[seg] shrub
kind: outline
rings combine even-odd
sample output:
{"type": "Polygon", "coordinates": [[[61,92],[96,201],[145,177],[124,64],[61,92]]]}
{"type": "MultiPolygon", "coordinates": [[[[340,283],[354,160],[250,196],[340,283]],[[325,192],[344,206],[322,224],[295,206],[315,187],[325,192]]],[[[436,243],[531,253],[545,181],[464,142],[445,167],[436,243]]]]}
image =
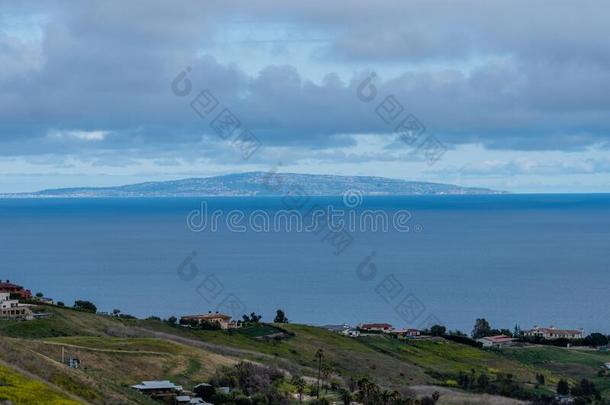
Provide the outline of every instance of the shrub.
{"type": "Polygon", "coordinates": [[[81,311],[95,313],[97,312],[97,308],[92,302],[83,300],[76,300],[74,304],[73,308],[81,311]]]}

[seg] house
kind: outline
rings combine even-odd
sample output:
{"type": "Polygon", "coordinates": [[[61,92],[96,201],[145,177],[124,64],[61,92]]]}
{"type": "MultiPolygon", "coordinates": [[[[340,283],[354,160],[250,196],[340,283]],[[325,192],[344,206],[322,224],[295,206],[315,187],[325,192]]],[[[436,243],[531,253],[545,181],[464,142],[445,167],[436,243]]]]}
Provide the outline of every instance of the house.
{"type": "Polygon", "coordinates": [[[366,323],[364,324],[360,324],[358,328],[362,331],[374,332],[378,332],[389,333],[393,328],[391,324],[383,323],[366,323]]]}
{"type": "Polygon", "coordinates": [[[175,403],[177,404],[198,405],[212,405],[209,403],[204,401],[203,399],[189,396],[187,395],[179,395],[181,396],[176,396],[175,403]]]}
{"type": "Polygon", "coordinates": [[[610,362],[606,362],[608,363],[605,363],[605,367],[610,370],[610,362]]]}
{"type": "Polygon", "coordinates": [[[0,280],[0,293],[10,293],[18,295],[20,299],[24,300],[28,300],[32,298],[32,294],[30,290],[25,289],[22,286],[11,283],[9,279],[4,282],[0,280]]]}
{"type": "Polygon", "coordinates": [[[350,328],[348,329],[346,329],[341,332],[340,333],[346,336],[353,337],[358,337],[360,336],[360,332],[358,329],[350,328]]]}
{"type": "Polygon", "coordinates": [[[538,337],[543,338],[547,340],[562,339],[580,339],[584,338],[584,330],[582,329],[577,330],[571,329],[558,329],[551,326],[547,328],[543,327],[534,326],[534,328],[523,332],[525,337],[538,337]]]}
{"type": "Polygon", "coordinates": [[[162,380],[160,381],[144,381],[140,384],[132,385],[131,387],[138,390],[142,393],[154,399],[174,403],[174,400],[183,390],[182,386],[176,385],[170,381],[166,380],[162,380]]]}
{"type": "Polygon", "coordinates": [[[212,400],[211,399],[215,393],[215,389],[211,384],[205,383],[201,383],[196,385],[195,385],[192,390],[194,395],[206,401],[212,400]]]}
{"type": "Polygon", "coordinates": [[[206,323],[217,323],[221,329],[227,329],[236,328],[240,326],[240,322],[231,321],[231,316],[216,312],[214,314],[210,311],[208,314],[200,315],[192,315],[182,316],[180,320],[180,324],[187,324],[194,321],[199,324],[206,323]]]}
{"type": "Polygon", "coordinates": [[[20,304],[18,300],[14,299],[10,299],[12,292],[0,292],[0,319],[11,320],[30,320],[34,319],[33,313],[27,305],[20,304]]]}
{"type": "Polygon", "coordinates": [[[55,305],[54,299],[46,297],[42,297],[37,300],[38,301],[41,303],[49,305],[55,305]]]}
{"type": "Polygon", "coordinates": [[[421,331],[417,329],[408,328],[406,329],[395,329],[390,332],[393,336],[394,335],[401,337],[409,338],[413,338],[421,336],[421,331]]]}
{"type": "Polygon", "coordinates": [[[477,339],[477,342],[481,343],[483,348],[500,348],[510,346],[517,340],[513,338],[505,335],[496,335],[494,336],[490,336],[477,339]]]}

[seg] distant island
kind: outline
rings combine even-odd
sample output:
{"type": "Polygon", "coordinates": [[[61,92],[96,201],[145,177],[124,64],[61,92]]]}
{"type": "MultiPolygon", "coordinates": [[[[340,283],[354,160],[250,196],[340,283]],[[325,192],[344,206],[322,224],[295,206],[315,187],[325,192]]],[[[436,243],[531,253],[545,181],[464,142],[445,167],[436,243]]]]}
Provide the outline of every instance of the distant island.
{"type": "Polygon", "coordinates": [[[50,189],[27,193],[1,194],[0,197],[21,198],[76,198],[129,197],[192,197],[215,196],[281,196],[298,190],[312,196],[339,196],[349,192],[357,192],[363,195],[458,195],[503,194],[504,192],[481,188],[464,187],[448,184],[412,181],[366,176],[347,176],[257,172],[244,173],[200,178],[191,178],[169,181],[149,182],[111,187],[85,187],[50,189]]]}

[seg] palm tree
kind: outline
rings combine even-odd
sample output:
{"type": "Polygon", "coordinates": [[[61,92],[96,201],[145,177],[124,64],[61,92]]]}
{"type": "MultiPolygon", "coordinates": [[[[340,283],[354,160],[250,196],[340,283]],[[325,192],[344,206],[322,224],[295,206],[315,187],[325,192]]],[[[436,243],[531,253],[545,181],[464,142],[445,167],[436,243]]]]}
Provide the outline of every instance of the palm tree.
{"type": "Polygon", "coordinates": [[[340,392],[340,398],[342,401],[344,405],[349,405],[352,401],[352,395],[348,389],[342,389],[340,392]]]}
{"type": "Polygon", "coordinates": [[[318,360],[318,366],[317,387],[317,396],[318,400],[320,396],[320,382],[321,372],[322,360],[324,356],[324,352],[323,349],[318,349],[315,356],[318,360]]]}
{"type": "Polygon", "coordinates": [[[325,386],[325,393],[327,393],[327,388],[328,388],[327,384],[329,378],[332,373],[332,368],[327,364],[323,364],[321,367],[322,381],[325,386]]]}
{"type": "Polygon", "coordinates": [[[296,388],[299,395],[299,401],[302,401],[302,397],[306,386],[306,381],[301,377],[294,377],[293,380],[293,384],[296,388]]]}

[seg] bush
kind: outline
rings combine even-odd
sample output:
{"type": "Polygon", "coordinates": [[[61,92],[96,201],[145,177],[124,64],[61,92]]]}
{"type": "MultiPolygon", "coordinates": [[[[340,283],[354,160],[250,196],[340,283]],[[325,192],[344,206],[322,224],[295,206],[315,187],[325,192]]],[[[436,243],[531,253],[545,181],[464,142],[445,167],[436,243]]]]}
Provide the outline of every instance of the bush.
{"type": "Polygon", "coordinates": [[[95,313],[97,312],[97,308],[92,302],[83,300],[76,300],[74,304],[73,308],[81,311],[95,313]]]}
{"type": "MultiPolygon", "coordinates": [[[[247,396],[253,396],[258,394],[258,403],[263,404],[260,399],[261,395],[266,398],[268,403],[277,404],[289,404],[288,400],[278,389],[278,385],[283,381],[284,375],[281,371],[275,368],[253,364],[248,362],[241,362],[232,367],[224,367],[217,371],[211,380],[212,385],[217,386],[228,386],[232,388],[241,390],[247,396]]],[[[214,403],[220,402],[211,401],[214,403]]]]}

